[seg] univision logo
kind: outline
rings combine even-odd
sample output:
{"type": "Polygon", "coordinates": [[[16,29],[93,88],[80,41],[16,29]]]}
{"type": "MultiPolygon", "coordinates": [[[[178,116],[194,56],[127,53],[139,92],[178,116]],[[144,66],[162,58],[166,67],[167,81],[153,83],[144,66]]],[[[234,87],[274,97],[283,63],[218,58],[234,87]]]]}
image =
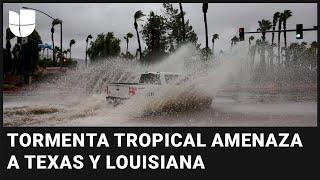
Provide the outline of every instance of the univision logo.
{"type": "Polygon", "coordinates": [[[31,10],[20,9],[20,15],[17,13],[13,11],[9,11],[9,27],[11,31],[15,36],[20,37],[26,37],[28,36],[34,31],[35,27],[35,11],[31,10]]]}

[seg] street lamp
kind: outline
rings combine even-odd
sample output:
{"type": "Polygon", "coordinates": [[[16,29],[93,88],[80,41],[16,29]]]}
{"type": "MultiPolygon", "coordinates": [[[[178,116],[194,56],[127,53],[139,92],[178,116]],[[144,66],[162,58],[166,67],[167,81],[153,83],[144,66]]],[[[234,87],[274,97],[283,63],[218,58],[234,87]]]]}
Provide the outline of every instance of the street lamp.
{"type": "Polygon", "coordinates": [[[40,10],[28,7],[23,6],[22,8],[25,9],[29,9],[37,11],[43,14],[44,14],[50,18],[54,20],[56,18],[54,18],[48,14],[40,10]]]}
{"type": "Polygon", "coordinates": [[[87,65],[87,48],[89,39],[92,39],[92,35],[91,34],[87,36],[86,41],[86,48],[85,61],[86,67],[87,65]]]}
{"type": "MultiPolygon", "coordinates": [[[[45,15],[53,20],[52,25],[53,26],[57,24],[60,24],[60,45],[61,55],[62,53],[62,20],[58,19],[59,18],[54,18],[48,14],[40,10],[33,8],[23,6],[23,7],[21,8],[26,9],[34,10],[41,13],[45,15]]],[[[51,32],[53,32],[53,30],[51,27],[51,32]]],[[[54,50],[54,47],[53,48],[54,50]]]]}

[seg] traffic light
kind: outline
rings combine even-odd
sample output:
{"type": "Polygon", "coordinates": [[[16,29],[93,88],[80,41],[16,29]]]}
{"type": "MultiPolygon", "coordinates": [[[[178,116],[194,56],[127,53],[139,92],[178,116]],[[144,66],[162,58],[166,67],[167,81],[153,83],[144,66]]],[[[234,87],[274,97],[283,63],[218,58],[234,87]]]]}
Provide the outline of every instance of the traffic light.
{"type": "Polygon", "coordinates": [[[297,24],[296,27],[296,39],[303,39],[303,24],[297,24]]]}
{"type": "Polygon", "coordinates": [[[240,41],[244,41],[244,28],[239,28],[239,37],[240,41]]]}

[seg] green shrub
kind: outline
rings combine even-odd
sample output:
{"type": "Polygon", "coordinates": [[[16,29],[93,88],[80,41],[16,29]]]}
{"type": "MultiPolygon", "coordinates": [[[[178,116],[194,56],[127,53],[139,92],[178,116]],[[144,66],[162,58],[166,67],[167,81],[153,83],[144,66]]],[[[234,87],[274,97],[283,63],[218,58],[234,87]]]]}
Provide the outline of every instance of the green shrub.
{"type": "Polygon", "coordinates": [[[18,87],[16,85],[12,84],[2,84],[2,87],[4,91],[10,90],[8,91],[13,90],[14,90],[18,87]]]}
{"type": "Polygon", "coordinates": [[[75,61],[71,59],[68,59],[64,62],[64,66],[67,67],[76,67],[77,65],[77,61],[75,61]]]}
{"type": "Polygon", "coordinates": [[[45,59],[47,58],[39,60],[38,66],[39,64],[39,66],[44,68],[49,67],[53,67],[54,65],[53,61],[50,59],[45,59]]]}
{"type": "Polygon", "coordinates": [[[31,75],[36,79],[34,80],[38,80],[42,75],[42,73],[40,72],[35,72],[31,75]]]}

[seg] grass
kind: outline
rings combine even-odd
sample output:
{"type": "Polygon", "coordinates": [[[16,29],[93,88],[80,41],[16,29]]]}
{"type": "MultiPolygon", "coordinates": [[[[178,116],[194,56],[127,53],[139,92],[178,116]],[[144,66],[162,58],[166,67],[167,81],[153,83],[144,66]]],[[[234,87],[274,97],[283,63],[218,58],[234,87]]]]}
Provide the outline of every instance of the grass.
{"type": "Polygon", "coordinates": [[[2,85],[3,91],[13,91],[17,89],[18,87],[16,85],[12,84],[4,84],[2,85]]]}

